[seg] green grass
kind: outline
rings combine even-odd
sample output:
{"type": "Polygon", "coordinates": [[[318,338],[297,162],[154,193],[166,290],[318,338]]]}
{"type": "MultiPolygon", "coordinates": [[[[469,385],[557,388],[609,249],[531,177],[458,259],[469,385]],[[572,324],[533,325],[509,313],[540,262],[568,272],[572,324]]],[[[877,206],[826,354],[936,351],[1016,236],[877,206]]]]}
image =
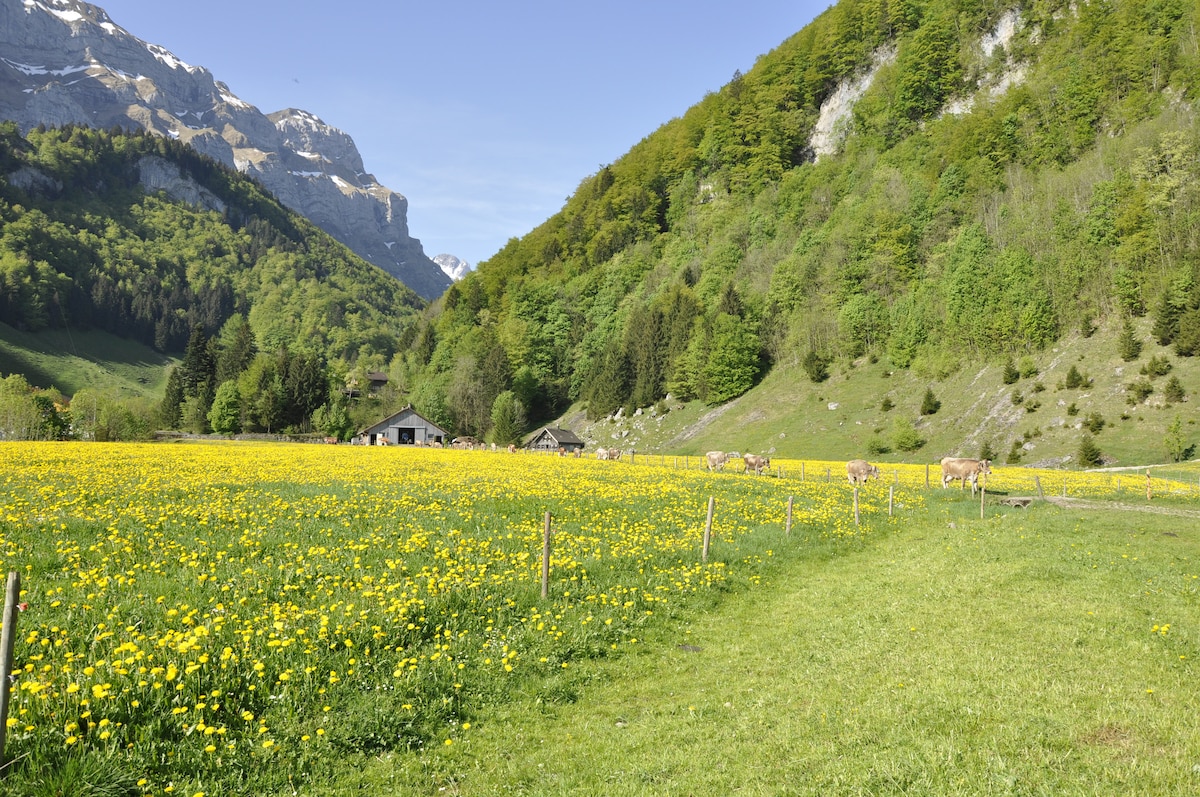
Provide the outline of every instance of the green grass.
{"type": "Polygon", "coordinates": [[[698,455],[711,449],[774,453],[781,457],[825,459],[866,458],[883,462],[937,462],[942,456],[978,456],[985,441],[991,444],[997,462],[1004,463],[1014,440],[1029,444],[1020,464],[1075,468],[1082,430],[1078,426],[1090,413],[1098,413],[1106,423],[1094,439],[1110,466],[1169,463],[1164,443],[1166,427],[1179,415],[1190,443],[1200,444],[1195,386],[1200,383],[1200,361],[1177,357],[1170,348],[1158,346],[1149,336],[1150,319],[1134,320],[1144,346],[1139,359],[1124,363],[1116,353],[1120,322],[1109,322],[1089,338],[1070,334],[1049,350],[1030,354],[1040,373],[1007,386],[1002,382],[1003,359],[983,363],[966,350],[957,354],[957,369],[943,378],[922,375],[923,369],[896,370],[885,358],[871,364],[867,358],[834,364],[829,380],[814,385],[797,363],[780,363],[749,393],[722,408],[669,401],[670,411],[660,420],[645,414],[620,420],[578,424],[601,446],[614,442],[639,451],[698,455]],[[869,455],[867,446],[875,437],[890,443],[895,418],[911,420],[925,443],[918,451],[869,455]],[[1155,392],[1143,403],[1130,407],[1125,386],[1142,377],[1138,372],[1154,355],[1171,361],[1171,373],[1152,379],[1155,392]],[[1162,390],[1171,376],[1177,376],[1188,393],[1187,403],[1166,405],[1162,390]],[[1090,389],[1059,388],[1071,366],[1094,381],[1090,389]],[[921,400],[928,387],[942,403],[936,415],[920,416],[921,400]],[[715,409],[721,412],[705,425],[700,420],[715,409]],[[880,409],[885,396],[895,405],[890,411],[880,409]],[[1021,405],[1011,403],[1014,391],[1023,396],[1021,405]],[[1035,401],[1041,404],[1032,413],[1026,410],[1035,401]],[[1078,414],[1066,413],[1073,403],[1078,414]]]}
{"type": "Polygon", "coordinates": [[[804,795],[835,794],[1041,794],[1188,795],[1200,792],[1200,686],[1195,668],[1200,652],[1200,544],[1188,530],[1196,522],[1129,512],[1067,512],[1043,504],[978,520],[974,502],[936,497],[925,516],[909,519],[900,531],[872,542],[810,547],[799,538],[782,542],[761,588],[731,599],[711,613],[681,619],[632,656],[587,665],[572,704],[530,699],[498,707],[458,743],[417,757],[381,759],[340,783],[347,793],[361,787],[393,793],[574,795],[697,794],[804,795]]]}
{"type": "Polygon", "coordinates": [[[172,359],[143,345],[97,330],[83,332],[64,329],[42,331],[35,334],[23,332],[0,322],[0,376],[19,372],[34,386],[44,388],[55,387],[69,397],[83,388],[93,389],[115,397],[160,398],[165,390],[167,369],[172,359]]]}

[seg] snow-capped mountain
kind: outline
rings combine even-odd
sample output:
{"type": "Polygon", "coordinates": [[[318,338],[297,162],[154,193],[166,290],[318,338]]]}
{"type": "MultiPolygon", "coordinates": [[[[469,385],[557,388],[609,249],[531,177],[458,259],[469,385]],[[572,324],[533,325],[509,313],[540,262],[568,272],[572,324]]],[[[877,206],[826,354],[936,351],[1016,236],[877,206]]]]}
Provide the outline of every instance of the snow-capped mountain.
{"type": "Polygon", "coordinates": [[[258,179],[286,205],[307,217],[362,257],[397,277],[424,298],[436,298],[452,280],[423,250],[420,241],[409,235],[406,198],[379,183],[366,171],[352,138],[306,111],[288,109],[266,114],[238,97],[204,67],[186,64],[163,47],[145,42],[113,22],[102,8],[77,0],[0,0],[0,119],[14,120],[24,132],[38,125],[140,128],[187,142],[197,150],[258,179]]]}
{"type": "Polygon", "coordinates": [[[462,279],[471,269],[470,263],[464,261],[453,255],[447,254],[438,254],[431,259],[439,266],[446,275],[456,282],[462,279]]]}

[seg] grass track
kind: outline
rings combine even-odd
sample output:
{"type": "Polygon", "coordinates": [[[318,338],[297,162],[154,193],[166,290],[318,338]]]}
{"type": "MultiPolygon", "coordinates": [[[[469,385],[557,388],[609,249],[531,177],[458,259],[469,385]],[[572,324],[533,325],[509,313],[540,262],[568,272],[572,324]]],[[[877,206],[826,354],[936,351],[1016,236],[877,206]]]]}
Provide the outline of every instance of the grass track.
{"type": "Polygon", "coordinates": [[[832,559],[817,555],[771,575],[766,584],[620,661],[597,665],[578,703],[554,706],[534,701],[506,707],[457,744],[415,761],[378,761],[355,781],[431,794],[696,794],[798,795],[833,794],[1195,794],[1200,792],[1200,689],[1195,670],[1200,638],[1200,542],[1175,519],[1129,513],[1066,511],[1043,505],[980,522],[964,515],[967,503],[931,506],[930,519],[832,559]]]}

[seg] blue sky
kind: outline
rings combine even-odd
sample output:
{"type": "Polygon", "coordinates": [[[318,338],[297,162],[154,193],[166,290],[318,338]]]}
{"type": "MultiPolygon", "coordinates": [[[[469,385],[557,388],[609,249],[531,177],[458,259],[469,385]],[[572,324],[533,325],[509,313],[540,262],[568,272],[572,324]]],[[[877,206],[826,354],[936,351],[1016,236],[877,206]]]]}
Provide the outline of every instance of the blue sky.
{"type": "Polygon", "coordinates": [[[583,179],[619,157],[666,121],[678,116],[803,27],[831,3],[806,0],[743,0],[735,3],[615,0],[597,5],[563,2],[411,2],[407,0],[345,0],[339,4],[272,0],[112,0],[98,3],[116,23],[146,42],[160,44],[188,63],[205,66],[239,97],[267,113],[293,106],[311,112],[353,137],[369,173],[409,200],[409,234],[421,240],[427,256],[449,252],[475,265],[557,212],[583,179]]]}

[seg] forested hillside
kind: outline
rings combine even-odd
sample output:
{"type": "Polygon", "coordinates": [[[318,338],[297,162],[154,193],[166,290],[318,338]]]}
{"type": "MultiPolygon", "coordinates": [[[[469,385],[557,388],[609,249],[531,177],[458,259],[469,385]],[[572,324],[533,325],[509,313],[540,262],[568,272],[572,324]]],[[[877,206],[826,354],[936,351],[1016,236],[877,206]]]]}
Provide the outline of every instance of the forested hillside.
{"type": "MultiPolygon", "coordinates": [[[[256,183],[173,140],[137,133],[76,128],[31,131],[25,138],[9,123],[0,125],[0,321],[23,332],[62,328],[77,336],[99,329],[184,359],[167,386],[167,396],[155,418],[138,406],[140,430],[161,426],[224,431],[307,430],[318,407],[339,417],[331,426],[341,435],[353,427],[340,398],[346,386],[389,363],[424,303],[408,288],[277,202],[256,183]],[[225,382],[224,418],[215,424],[209,414],[225,382]]],[[[58,424],[24,423],[4,427],[6,435],[59,436],[58,424]],[[32,424],[40,431],[16,433],[32,424]]],[[[21,413],[38,418],[28,405],[28,386],[9,381],[4,394],[23,397],[21,413]]],[[[71,397],[45,396],[42,411],[71,397]]]]}
{"type": "Polygon", "coordinates": [[[860,357],[944,375],[966,361],[995,360],[1039,350],[1106,320],[1150,315],[1156,340],[1186,357],[1200,352],[1200,148],[1195,112],[1197,61],[1196,5],[1182,0],[999,4],[964,0],[843,0],[724,86],[638,143],[624,157],[585,179],[559,213],[509,245],[448,291],[391,367],[394,379],[412,387],[417,408],[460,432],[480,435],[521,415],[536,423],[583,401],[591,418],[654,404],[667,395],[718,404],[748,391],[773,369],[794,367],[800,377],[820,381],[834,363],[860,357]],[[813,130],[839,95],[860,80],[866,89],[834,132],[836,147],[817,146],[813,130]]]}

